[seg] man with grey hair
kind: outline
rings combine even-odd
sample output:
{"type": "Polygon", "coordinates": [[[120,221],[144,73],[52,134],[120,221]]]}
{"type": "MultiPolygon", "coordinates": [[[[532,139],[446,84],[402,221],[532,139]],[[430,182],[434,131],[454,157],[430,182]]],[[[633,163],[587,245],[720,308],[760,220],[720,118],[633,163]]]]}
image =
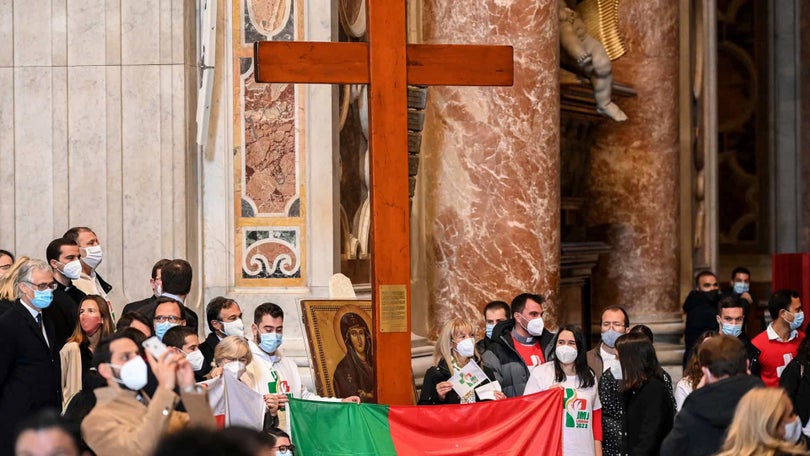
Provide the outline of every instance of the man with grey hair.
{"type": "MultiPolygon", "coordinates": [[[[32,259],[25,262],[20,268],[16,291],[17,298],[10,309],[0,317],[0,415],[8,419],[21,420],[44,408],[60,409],[62,400],[60,358],[53,323],[43,312],[53,301],[53,291],[56,287],[51,266],[43,260],[32,259]]],[[[0,426],[0,454],[14,454],[14,426],[0,426]]]]}

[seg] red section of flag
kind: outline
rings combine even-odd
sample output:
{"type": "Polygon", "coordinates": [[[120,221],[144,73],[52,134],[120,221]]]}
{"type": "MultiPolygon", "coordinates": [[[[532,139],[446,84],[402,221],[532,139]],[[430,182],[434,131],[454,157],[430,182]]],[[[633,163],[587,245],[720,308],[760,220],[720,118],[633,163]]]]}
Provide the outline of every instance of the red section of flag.
{"type": "Polygon", "coordinates": [[[226,419],[225,414],[220,414],[222,415],[215,415],[215,421],[218,429],[222,429],[225,427],[225,423],[226,419]]]}
{"type": "Polygon", "coordinates": [[[390,432],[397,454],[466,455],[484,452],[489,455],[513,455],[524,454],[558,456],[562,454],[562,424],[561,415],[563,400],[563,389],[555,388],[551,390],[530,395],[503,400],[460,405],[422,406],[390,406],[388,419],[390,432]]]}

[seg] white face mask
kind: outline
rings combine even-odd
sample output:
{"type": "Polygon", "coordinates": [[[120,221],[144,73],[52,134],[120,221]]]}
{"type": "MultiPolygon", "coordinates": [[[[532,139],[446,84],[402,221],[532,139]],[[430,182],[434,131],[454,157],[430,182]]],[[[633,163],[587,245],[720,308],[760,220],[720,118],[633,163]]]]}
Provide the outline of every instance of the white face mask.
{"type": "Polygon", "coordinates": [[[527,318],[521,315],[521,318],[528,321],[525,328],[528,333],[533,336],[538,336],[542,335],[544,328],[544,322],[542,316],[536,318],[531,320],[525,319],[527,318]]]}
{"type": "Polygon", "coordinates": [[[147,383],[147,365],[141,356],[135,356],[122,365],[117,365],[109,364],[113,367],[119,368],[119,378],[115,378],[115,381],[122,384],[132,391],[137,391],[143,388],[147,383]]]}
{"type": "Polygon", "coordinates": [[[576,348],[571,347],[567,345],[558,345],[555,349],[555,353],[557,358],[560,362],[564,364],[568,364],[572,363],[576,360],[578,352],[576,348]]]}
{"type": "Polygon", "coordinates": [[[204,360],[204,356],[200,350],[196,350],[186,354],[186,358],[192,366],[192,367],[195,372],[201,370],[203,366],[204,360]]]}
{"type": "Polygon", "coordinates": [[[102,248],[99,244],[95,246],[84,247],[85,255],[82,259],[91,269],[95,269],[101,262],[103,258],[102,248]]]}
{"type": "Polygon", "coordinates": [[[246,365],[241,361],[231,361],[223,366],[223,370],[232,374],[238,379],[245,373],[246,369],[246,365]]]}
{"type": "Polygon", "coordinates": [[[81,261],[77,259],[63,265],[61,272],[65,277],[71,280],[79,279],[82,271],[81,261]]]}
{"type": "Polygon", "coordinates": [[[802,428],[800,419],[797,416],[794,421],[787,423],[785,427],[785,434],[784,439],[789,442],[793,443],[797,442],[802,434],[802,428]]]}
{"type": "Polygon", "coordinates": [[[244,332],[244,325],[242,319],[237,319],[233,321],[221,322],[223,326],[222,332],[227,336],[232,336],[245,337],[244,332]]]}
{"type": "Polygon", "coordinates": [[[457,353],[462,357],[469,358],[473,356],[475,347],[474,340],[473,338],[466,338],[461,341],[457,343],[456,348],[457,353]]]}

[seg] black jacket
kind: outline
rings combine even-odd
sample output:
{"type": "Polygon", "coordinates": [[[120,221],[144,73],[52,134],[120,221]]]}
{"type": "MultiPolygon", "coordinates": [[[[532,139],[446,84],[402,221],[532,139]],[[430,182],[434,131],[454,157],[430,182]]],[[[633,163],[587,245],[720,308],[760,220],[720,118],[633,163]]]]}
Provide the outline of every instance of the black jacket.
{"type": "MultiPolygon", "coordinates": [[[[504,393],[508,397],[522,396],[530,374],[525,363],[515,348],[511,333],[515,324],[515,319],[508,319],[497,324],[493,330],[493,336],[488,349],[482,356],[483,365],[491,370],[496,380],[500,383],[504,393]]],[[[539,337],[539,342],[544,354],[545,361],[550,360],[553,348],[551,342],[555,336],[545,329],[539,337]]]]}
{"type": "Polygon", "coordinates": [[[807,424],[810,419],[810,361],[804,357],[796,357],[785,368],[780,378],[779,386],[783,388],[791,399],[793,404],[795,413],[800,417],[803,426],[807,424]]]}
{"type": "Polygon", "coordinates": [[[718,330],[718,324],[716,319],[717,311],[717,305],[720,296],[720,292],[710,295],[701,291],[692,290],[687,297],[683,306],[683,310],[686,314],[686,320],[684,332],[684,338],[685,348],[683,360],[684,368],[692,354],[692,350],[699,336],[706,330],[718,330]]]}
{"type": "Polygon", "coordinates": [[[154,309],[154,304],[157,298],[153,295],[145,299],[129,303],[125,305],[122,311],[122,316],[129,312],[137,312],[145,316],[149,316],[149,309],[154,309]]]}
{"type": "Polygon", "coordinates": [[[714,454],[719,450],[722,444],[726,430],[733,418],[737,404],[744,394],[753,388],[764,386],[758,377],[746,375],[737,375],[712,383],[694,391],[687,397],[681,410],[675,419],[673,428],[662,444],[660,455],[665,456],[697,456],[714,454]]]}
{"type": "Polygon", "coordinates": [[[63,346],[74,331],[78,322],[78,315],[80,304],[86,295],[82,291],[75,287],[66,287],[57,281],[57,287],[53,294],[53,300],[50,306],[43,310],[43,314],[50,318],[54,326],[56,341],[59,350],[63,346]]]}
{"type": "Polygon", "coordinates": [[[24,304],[17,300],[12,307],[0,317],[0,416],[5,424],[0,427],[0,455],[13,455],[15,426],[11,423],[17,423],[39,410],[45,408],[61,409],[62,401],[60,355],[55,343],[54,325],[46,315],[42,317],[50,347],[43,337],[41,329],[24,304]]]}
{"type": "Polygon", "coordinates": [[[737,338],[745,345],[746,351],[746,355],[748,359],[749,363],[749,368],[751,376],[759,376],[761,371],[761,367],[759,362],[759,358],[761,351],[753,345],[751,341],[748,337],[744,331],[737,338]]]}
{"type": "MultiPolygon", "coordinates": [[[[445,396],[444,401],[439,397],[436,387],[438,383],[446,381],[451,378],[451,373],[444,359],[442,359],[437,366],[431,366],[426,372],[418,404],[419,405],[456,404],[460,404],[460,398],[455,390],[450,390],[445,396]]],[[[480,386],[491,382],[494,378],[492,371],[485,366],[480,366],[489,379],[482,382],[480,386]]],[[[476,402],[480,400],[476,392],[476,402]]]]}
{"type": "Polygon", "coordinates": [[[660,379],[653,377],[638,390],[625,394],[625,412],[624,416],[627,441],[627,452],[630,456],[659,455],[661,443],[672,428],[675,411],[673,406],[671,389],[660,379]]]}
{"type": "Polygon", "coordinates": [[[197,374],[203,376],[207,374],[211,371],[211,363],[213,362],[215,349],[219,342],[219,339],[215,333],[211,332],[199,346],[200,351],[202,352],[204,357],[203,368],[197,374]]]}

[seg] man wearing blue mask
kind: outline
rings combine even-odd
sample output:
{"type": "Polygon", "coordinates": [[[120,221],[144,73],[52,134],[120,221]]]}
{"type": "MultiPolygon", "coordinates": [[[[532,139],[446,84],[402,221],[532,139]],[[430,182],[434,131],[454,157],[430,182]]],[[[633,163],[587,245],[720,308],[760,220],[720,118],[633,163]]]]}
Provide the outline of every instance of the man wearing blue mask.
{"type": "Polygon", "coordinates": [[[6,425],[0,426],[0,454],[14,454],[14,420],[23,419],[44,408],[61,409],[61,365],[52,320],[42,311],[50,306],[53,298],[53,291],[56,287],[51,266],[43,260],[32,259],[27,261],[20,267],[16,294],[17,298],[10,309],[0,316],[0,403],[0,413],[6,425]]]}
{"type": "Polygon", "coordinates": [[[783,370],[798,352],[798,348],[805,337],[805,333],[801,330],[804,319],[801,301],[798,293],[792,290],[778,290],[772,294],[768,304],[768,309],[773,321],[766,329],[752,340],[752,344],[760,351],[759,361],[761,366],[760,377],[765,385],[771,387],[777,387],[783,370]]]}
{"type": "Polygon", "coordinates": [[[601,318],[601,341],[599,345],[593,349],[587,352],[587,359],[589,367],[593,370],[596,375],[597,379],[601,379],[602,373],[614,364],[618,365],[617,352],[615,347],[616,341],[620,336],[626,334],[629,330],[629,317],[625,309],[619,306],[608,306],[603,312],[601,318]]]}
{"type": "Polygon", "coordinates": [[[736,337],[745,345],[751,375],[759,376],[760,372],[759,358],[760,352],[751,342],[747,334],[743,331],[746,314],[745,300],[739,296],[729,295],[724,295],[718,303],[717,314],[718,333],[736,337]]]}
{"type": "Polygon", "coordinates": [[[334,398],[323,398],[312,392],[303,384],[295,361],[285,357],[279,351],[283,336],[284,313],[280,306],[270,302],[259,305],[254,312],[254,321],[252,325],[252,340],[248,341],[254,359],[247,365],[246,372],[251,381],[245,383],[253,385],[254,389],[264,396],[270,415],[275,416],[288,400],[288,395],[299,399],[352,402],[360,403],[360,398],[356,396],[351,396],[344,399],[334,398]]]}
{"type": "Polygon", "coordinates": [[[503,301],[492,301],[487,304],[483,311],[485,322],[485,337],[476,343],[476,349],[480,356],[488,349],[492,339],[492,334],[495,326],[502,321],[506,321],[511,311],[509,305],[503,301]]]}
{"type": "Polygon", "coordinates": [[[186,322],[183,316],[183,305],[174,299],[164,296],[157,299],[154,314],[152,318],[154,334],[161,340],[169,329],[176,326],[185,326],[186,322]]]}

